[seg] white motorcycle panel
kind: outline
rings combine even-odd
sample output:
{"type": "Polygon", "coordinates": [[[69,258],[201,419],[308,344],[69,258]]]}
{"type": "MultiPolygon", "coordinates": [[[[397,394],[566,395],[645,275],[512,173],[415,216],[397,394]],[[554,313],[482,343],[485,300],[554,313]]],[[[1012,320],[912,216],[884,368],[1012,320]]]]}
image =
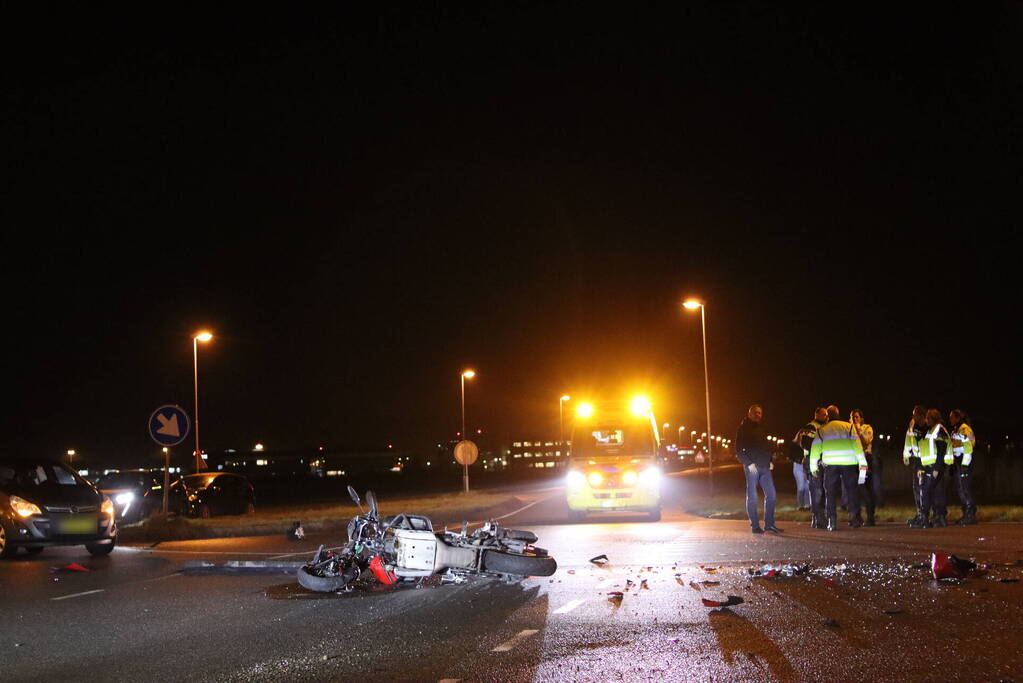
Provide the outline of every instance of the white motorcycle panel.
{"type": "Polygon", "coordinates": [[[395,533],[395,549],[397,557],[397,567],[414,570],[427,570],[432,572],[435,568],[437,544],[437,539],[433,532],[425,531],[398,529],[395,533]]]}

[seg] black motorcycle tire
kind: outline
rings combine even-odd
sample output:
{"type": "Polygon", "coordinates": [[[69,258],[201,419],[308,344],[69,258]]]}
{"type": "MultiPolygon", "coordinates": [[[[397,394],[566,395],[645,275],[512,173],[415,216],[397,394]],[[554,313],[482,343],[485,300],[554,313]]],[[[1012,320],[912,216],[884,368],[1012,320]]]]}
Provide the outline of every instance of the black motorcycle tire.
{"type": "Polygon", "coordinates": [[[485,571],[525,576],[550,576],[554,574],[557,568],[557,564],[554,558],[549,556],[538,556],[514,554],[491,550],[484,552],[483,561],[483,567],[485,571]]]}
{"type": "Polygon", "coordinates": [[[347,585],[348,581],[343,575],[327,577],[317,576],[309,572],[307,567],[300,567],[297,572],[298,583],[307,589],[316,592],[336,592],[341,590],[347,585]]]}

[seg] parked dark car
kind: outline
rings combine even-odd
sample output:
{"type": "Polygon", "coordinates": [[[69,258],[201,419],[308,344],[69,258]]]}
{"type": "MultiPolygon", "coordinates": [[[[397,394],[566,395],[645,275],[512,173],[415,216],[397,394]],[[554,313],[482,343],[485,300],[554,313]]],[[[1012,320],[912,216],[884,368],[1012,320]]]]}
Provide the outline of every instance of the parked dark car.
{"type": "MultiPolygon", "coordinates": [[[[102,476],[96,483],[98,489],[114,502],[118,522],[126,524],[141,521],[162,510],[164,487],[164,474],[162,470],[149,470],[135,469],[111,472],[102,476]]],[[[180,510],[186,499],[180,488],[169,490],[169,510],[180,510]]]]}
{"type": "Polygon", "coordinates": [[[92,555],[106,555],[112,551],[117,541],[114,504],[92,484],[61,463],[45,459],[0,457],[0,557],[10,557],[21,547],[31,554],[36,554],[47,546],[84,545],[92,555]]]}
{"type": "Polygon", "coordinates": [[[215,515],[236,514],[249,514],[255,511],[255,499],[254,490],[249,480],[238,474],[223,472],[213,472],[188,475],[181,478],[172,487],[171,492],[180,491],[184,485],[185,503],[177,509],[179,513],[198,517],[207,518],[215,515]]]}

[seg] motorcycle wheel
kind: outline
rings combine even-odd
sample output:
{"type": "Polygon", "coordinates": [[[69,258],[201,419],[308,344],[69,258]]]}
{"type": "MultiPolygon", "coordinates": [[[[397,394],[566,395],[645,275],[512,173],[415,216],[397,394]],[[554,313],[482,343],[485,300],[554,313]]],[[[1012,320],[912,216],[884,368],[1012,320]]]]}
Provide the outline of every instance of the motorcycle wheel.
{"type": "Polygon", "coordinates": [[[300,567],[297,572],[298,583],[307,589],[316,592],[336,592],[344,588],[348,582],[343,575],[327,577],[317,576],[309,572],[307,567],[300,567]]]}
{"type": "Polygon", "coordinates": [[[525,576],[552,576],[558,567],[554,557],[511,554],[492,550],[484,552],[483,561],[483,568],[487,571],[525,576]]]}

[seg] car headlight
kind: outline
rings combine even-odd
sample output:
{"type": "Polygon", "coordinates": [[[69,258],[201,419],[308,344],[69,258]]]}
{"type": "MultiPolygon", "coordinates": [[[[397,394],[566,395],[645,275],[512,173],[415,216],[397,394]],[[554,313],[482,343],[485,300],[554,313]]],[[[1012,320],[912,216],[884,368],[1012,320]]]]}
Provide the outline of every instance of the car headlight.
{"type": "Polygon", "coordinates": [[[626,471],[622,476],[622,482],[626,485],[634,485],[637,480],[637,474],[632,471],[626,471]]]}
{"type": "Polygon", "coordinates": [[[101,505],[101,513],[108,516],[113,517],[115,513],[115,509],[113,503],[109,498],[105,497],[101,505]]]}
{"type": "Polygon", "coordinates": [[[572,489],[578,488],[584,485],[586,481],[585,475],[581,472],[577,470],[570,470],[566,479],[567,486],[572,489]]]}
{"type": "Polygon", "coordinates": [[[594,471],[589,474],[587,478],[590,485],[595,487],[600,485],[603,481],[603,475],[599,472],[594,471]]]}
{"type": "Polygon", "coordinates": [[[38,506],[15,495],[11,495],[9,500],[11,508],[21,517],[28,517],[35,514],[42,514],[42,510],[38,506]]]}
{"type": "Polygon", "coordinates": [[[134,498],[134,493],[130,492],[125,492],[116,495],[114,499],[115,502],[120,505],[124,505],[128,504],[132,502],[134,498]]]}
{"type": "Polygon", "coordinates": [[[640,480],[645,484],[649,486],[653,486],[659,484],[661,477],[661,472],[659,468],[655,467],[649,467],[641,472],[639,476],[640,480]]]}

